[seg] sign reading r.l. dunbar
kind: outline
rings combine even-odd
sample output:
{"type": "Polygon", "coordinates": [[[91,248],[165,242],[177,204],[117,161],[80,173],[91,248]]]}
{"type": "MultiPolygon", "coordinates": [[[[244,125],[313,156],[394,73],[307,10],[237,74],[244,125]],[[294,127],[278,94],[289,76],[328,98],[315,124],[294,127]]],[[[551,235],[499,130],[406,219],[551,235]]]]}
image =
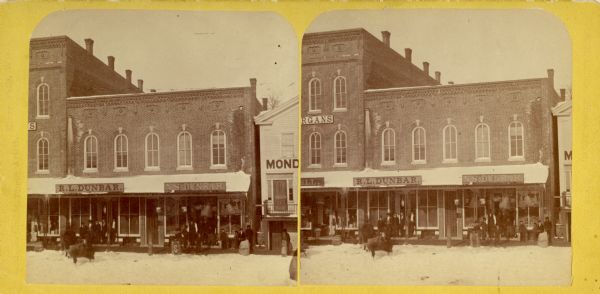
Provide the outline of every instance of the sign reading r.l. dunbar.
{"type": "Polygon", "coordinates": [[[56,193],[70,194],[89,193],[103,193],[120,192],[124,192],[124,183],[93,183],[91,184],[56,184],[56,193]]]}
{"type": "Polygon", "coordinates": [[[393,186],[416,185],[421,185],[422,181],[421,176],[391,176],[389,177],[354,177],[353,182],[354,186],[393,186]]]}
{"type": "Polygon", "coordinates": [[[164,188],[166,193],[175,192],[225,192],[226,190],[226,182],[175,182],[171,183],[167,182],[168,183],[164,183],[164,188]]]}

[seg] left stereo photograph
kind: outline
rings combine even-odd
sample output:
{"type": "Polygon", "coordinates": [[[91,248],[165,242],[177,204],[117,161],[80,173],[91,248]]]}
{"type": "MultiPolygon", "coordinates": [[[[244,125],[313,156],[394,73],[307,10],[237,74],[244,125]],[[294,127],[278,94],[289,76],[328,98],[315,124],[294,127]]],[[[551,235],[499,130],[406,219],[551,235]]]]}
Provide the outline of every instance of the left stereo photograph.
{"type": "Polygon", "coordinates": [[[295,286],[297,262],[298,85],[298,46],[296,34],[286,20],[275,13],[162,11],[76,10],[58,12],[45,17],[33,32],[30,44],[28,115],[28,185],[26,225],[27,229],[27,282],[49,284],[274,285],[295,286]]]}

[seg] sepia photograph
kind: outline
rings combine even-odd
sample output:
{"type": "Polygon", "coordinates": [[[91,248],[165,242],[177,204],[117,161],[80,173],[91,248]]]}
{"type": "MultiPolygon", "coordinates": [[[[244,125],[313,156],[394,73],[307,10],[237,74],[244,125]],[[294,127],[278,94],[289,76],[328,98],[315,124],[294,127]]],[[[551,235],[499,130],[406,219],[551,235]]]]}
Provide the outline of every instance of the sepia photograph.
{"type": "Polygon", "coordinates": [[[571,284],[571,168],[572,153],[571,103],[571,40],[560,19],[541,10],[406,10],[339,10],[321,14],[310,25],[302,38],[301,107],[301,283],[307,285],[437,285],[530,286],[571,284]]]}
{"type": "Polygon", "coordinates": [[[296,286],[297,251],[298,159],[298,37],[285,19],[273,12],[222,12],[115,10],[64,10],[49,15],[40,22],[31,37],[29,55],[27,232],[26,282],[37,284],[86,284],[237,285],[296,286]]]}

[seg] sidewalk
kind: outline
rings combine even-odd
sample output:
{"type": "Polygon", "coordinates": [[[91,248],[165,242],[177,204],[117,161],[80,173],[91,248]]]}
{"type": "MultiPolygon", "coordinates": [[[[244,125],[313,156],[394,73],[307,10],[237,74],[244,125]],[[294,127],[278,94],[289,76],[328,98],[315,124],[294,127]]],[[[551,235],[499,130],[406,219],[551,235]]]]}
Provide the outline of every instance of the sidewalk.
{"type": "MultiPolygon", "coordinates": [[[[401,245],[405,244],[410,245],[432,245],[447,246],[447,239],[419,239],[415,237],[409,238],[408,239],[397,237],[393,237],[392,241],[394,245],[401,245]]],[[[537,245],[537,242],[530,240],[526,242],[522,242],[513,239],[509,240],[504,239],[500,239],[496,246],[503,247],[537,245]]],[[[331,245],[333,237],[327,236],[309,239],[307,243],[310,245],[331,245]]],[[[558,247],[570,247],[571,243],[566,241],[563,239],[553,239],[551,246],[558,247]]],[[[462,240],[451,240],[451,246],[470,246],[469,239],[466,238],[462,240]]],[[[493,240],[480,240],[480,246],[493,246],[493,240]]],[[[352,239],[342,242],[346,244],[357,244],[356,239],[352,239]]]]}

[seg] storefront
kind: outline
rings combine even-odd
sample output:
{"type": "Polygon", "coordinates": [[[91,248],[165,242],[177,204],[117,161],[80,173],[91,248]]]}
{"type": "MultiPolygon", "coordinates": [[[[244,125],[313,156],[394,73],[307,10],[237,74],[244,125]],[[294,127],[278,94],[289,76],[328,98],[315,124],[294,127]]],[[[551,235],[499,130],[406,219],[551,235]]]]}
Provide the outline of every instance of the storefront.
{"type": "Polygon", "coordinates": [[[115,178],[79,178],[75,177],[56,179],[30,179],[28,203],[28,241],[34,241],[41,238],[50,241],[58,241],[69,225],[78,234],[87,229],[96,232],[95,243],[110,244],[117,243],[136,246],[164,246],[176,234],[186,227],[193,225],[215,238],[222,229],[231,236],[245,225],[245,204],[250,180],[249,174],[239,173],[230,173],[198,175],[143,176],[115,178]]]}
{"type": "Polygon", "coordinates": [[[302,184],[302,230],[307,236],[318,237],[339,234],[355,235],[364,223],[368,222],[376,228],[379,220],[395,215],[406,225],[396,236],[447,238],[462,239],[476,222],[483,222],[484,216],[494,215],[498,224],[505,227],[508,236],[513,238],[521,221],[530,230],[544,215],[544,187],[548,173],[548,168],[540,164],[523,165],[484,167],[441,168],[426,170],[402,171],[380,171],[303,173],[302,184]]]}

